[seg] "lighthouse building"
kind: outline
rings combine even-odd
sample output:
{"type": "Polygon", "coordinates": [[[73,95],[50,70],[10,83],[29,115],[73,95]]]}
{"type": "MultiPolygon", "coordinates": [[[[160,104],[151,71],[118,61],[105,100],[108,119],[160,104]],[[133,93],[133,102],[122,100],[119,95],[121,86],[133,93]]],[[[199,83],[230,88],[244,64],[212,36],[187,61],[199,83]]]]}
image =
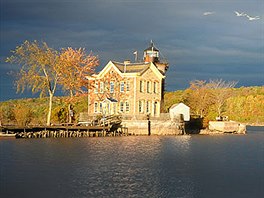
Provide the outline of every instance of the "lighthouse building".
{"type": "Polygon", "coordinates": [[[159,117],[163,107],[165,76],[168,66],[167,61],[161,60],[159,50],[154,45],[152,41],[149,47],[143,51],[143,62],[132,62],[127,60],[123,62],[109,61],[103,69],[99,73],[88,78],[89,82],[88,101],[89,106],[88,111],[89,115],[103,114],[104,115],[120,114],[125,115],[149,115],[155,117],[159,117]]]}

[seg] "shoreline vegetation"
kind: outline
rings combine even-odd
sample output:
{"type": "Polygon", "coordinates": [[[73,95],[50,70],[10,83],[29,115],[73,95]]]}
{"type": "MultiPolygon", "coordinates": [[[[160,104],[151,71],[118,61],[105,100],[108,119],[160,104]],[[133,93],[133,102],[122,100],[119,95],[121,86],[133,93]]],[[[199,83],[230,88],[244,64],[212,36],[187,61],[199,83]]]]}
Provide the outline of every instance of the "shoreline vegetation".
{"type": "MultiPolygon", "coordinates": [[[[222,114],[228,117],[229,120],[233,120],[237,122],[252,126],[264,126],[264,86],[257,86],[253,87],[231,88],[229,97],[225,101],[224,105],[222,107],[222,114]]],[[[46,121],[46,113],[48,109],[48,105],[49,101],[48,98],[27,98],[25,99],[19,99],[0,102],[0,117],[1,125],[17,125],[21,126],[32,125],[45,125],[46,121]]],[[[81,112],[87,112],[87,95],[83,94],[72,98],[64,96],[60,97],[54,97],[51,119],[53,124],[64,123],[68,123],[68,107],[70,103],[72,105],[74,114],[73,123],[77,123],[81,112]]],[[[167,114],[171,105],[182,102],[190,106],[192,115],[198,116],[196,112],[190,97],[191,92],[190,88],[185,90],[180,90],[172,92],[166,92],[164,96],[164,107],[163,112],[167,114]]],[[[212,103],[203,108],[203,128],[207,128],[209,120],[215,120],[217,113],[215,110],[215,104],[212,103]]],[[[198,95],[195,99],[199,102],[201,102],[198,95]]]]}

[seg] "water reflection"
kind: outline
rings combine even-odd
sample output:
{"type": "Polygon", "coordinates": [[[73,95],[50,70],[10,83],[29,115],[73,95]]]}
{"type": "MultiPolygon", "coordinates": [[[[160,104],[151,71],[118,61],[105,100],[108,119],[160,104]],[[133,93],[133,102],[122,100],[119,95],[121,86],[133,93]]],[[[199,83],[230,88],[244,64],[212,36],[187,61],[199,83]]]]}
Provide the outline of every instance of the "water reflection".
{"type": "Polygon", "coordinates": [[[131,197],[146,194],[150,197],[154,197],[183,196],[192,194],[193,187],[192,183],[185,173],[188,163],[186,160],[189,147],[190,136],[172,137],[152,136],[154,137],[132,137],[118,138],[113,141],[107,138],[103,139],[98,139],[94,142],[88,142],[91,144],[86,144],[86,151],[87,157],[85,161],[83,158],[83,166],[76,170],[74,176],[79,179],[73,181],[74,185],[82,188],[87,188],[87,191],[82,191],[82,195],[96,197],[112,195],[113,198],[121,194],[131,197]]]}
{"type": "Polygon", "coordinates": [[[197,197],[260,197],[263,193],[262,187],[264,171],[263,146],[264,134],[258,133],[245,136],[162,136],[141,137],[95,138],[44,139],[12,140],[0,141],[1,153],[0,157],[1,173],[1,182],[0,195],[4,197],[155,197],[184,197],[188,198],[197,197]]]}

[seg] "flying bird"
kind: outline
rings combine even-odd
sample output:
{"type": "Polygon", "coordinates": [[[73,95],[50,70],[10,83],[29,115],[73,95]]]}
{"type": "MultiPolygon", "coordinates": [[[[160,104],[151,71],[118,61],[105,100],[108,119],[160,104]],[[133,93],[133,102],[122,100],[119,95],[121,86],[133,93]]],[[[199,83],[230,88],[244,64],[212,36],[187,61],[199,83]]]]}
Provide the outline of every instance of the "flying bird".
{"type": "Polygon", "coordinates": [[[245,16],[247,15],[243,12],[234,11],[236,15],[237,16],[242,17],[240,16],[245,16]]]}
{"type": "Polygon", "coordinates": [[[203,15],[206,16],[214,14],[214,12],[204,12],[203,15]]]}
{"type": "Polygon", "coordinates": [[[255,20],[259,20],[261,18],[258,16],[252,17],[248,15],[245,16],[249,19],[248,20],[252,21],[255,20]]]}

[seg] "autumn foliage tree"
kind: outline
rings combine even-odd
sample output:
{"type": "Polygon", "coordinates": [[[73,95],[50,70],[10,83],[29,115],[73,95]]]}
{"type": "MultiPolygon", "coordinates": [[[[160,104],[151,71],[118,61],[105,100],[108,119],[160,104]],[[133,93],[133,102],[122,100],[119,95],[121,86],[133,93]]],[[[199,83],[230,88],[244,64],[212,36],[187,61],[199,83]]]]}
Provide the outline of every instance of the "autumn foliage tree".
{"type": "Polygon", "coordinates": [[[87,55],[84,48],[74,49],[70,47],[69,48],[63,49],[62,50],[59,57],[59,81],[61,85],[62,85],[64,90],[69,92],[71,97],[78,93],[83,93],[86,88],[87,90],[87,76],[89,76],[94,73],[95,69],[99,64],[99,60],[97,56],[96,56],[91,53],[87,55]]]}
{"type": "Polygon", "coordinates": [[[185,91],[184,95],[184,102],[188,104],[191,108],[194,114],[198,115],[202,118],[207,116],[208,112],[213,113],[217,116],[223,116],[227,99],[232,96],[232,88],[234,88],[237,83],[238,82],[232,81],[225,81],[221,79],[214,79],[216,80],[211,80],[207,82],[203,80],[199,80],[191,81],[190,83],[190,87],[185,91]]]}
{"type": "Polygon", "coordinates": [[[99,64],[99,60],[97,56],[95,56],[91,53],[87,55],[84,48],[74,49],[70,47],[62,49],[59,58],[59,82],[62,86],[64,90],[70,94],[69,102],[68,107],[68,122],[71,123],[74,116],[72,107],[71,102],[73,100],[73,96],[77,94],[81,94],[88,90],[88,81],[87,77],[94,73],[96,68],[99,64]]]}
{"type": "Polygon", "coordinates": [[[28,106],[20,104],[19,104],[15,105],[15,106],[13,110],[14,117],[16,121],[19,126],[25,126],[29,124],[32,118],[32,111],[28,106]]]}
{"type": "Polygon", "coordinates": [[[195,80],[190,82],[190,87],[186,90],[184,98],[184,102],[191,107],[191,111],[192,110],[194,114],[198,115],[202,118],[206,115],[209,109],[209,106],[212,104],[213,98],[212,92],[208,89],[208,84],[203,80],[195,80]]]}
{"type": "Polygon", "coordinates": [[[19,91],[23,92],[26,87],[29,87],[33,93],[39,92],[40,96],[49,95],[49,107],[47,117],[47,125],[50,125],[51,121],[52,101],[55,92],[57,87],[59,77],[58,72],[58,68],[59,52],[51,48],[44,42],[40,43],[36,41],[31,42],[25,41],[21,46],[17,46],[15,50],[11,51],[13,55],[12,55],[6,59],[6,62],[13,63],[20,65],[21,67],[17,77],[18,77],[15,83],[18,93],[19,91]]]}
{"type": "Polygon", "coordinates": [[[61,84],[64,89],[70,92],[71,96],[78,92],[82,92],[85,87],[87,88],[87,81],[86,76],[93,74],[95,67],[99,65],[98,57],[91,54],[86,55],[84,48],[75,49],[69,48],[58,51],[49,47],[47,43],[34,41],[32,42],[26,41],[21,45],[16,47],[16,49],[12,51],[12,55],[6,59],[6,62],[18,64],[21,68],[17,76],[17,80],[15,82],[18,91],[23,92],[27,86],[34,93],[40,93],[40,96],[49,95],[49,106],[47,116],[47,125],[51,125],[52,105],[53,98],[58,84],[61,84]]]}
{"type": "Polygon", "coordinates": [[[237,83],[236,81],[225,81],[221,79],[218,79],[214,80],[210,80],[207,86],[208,86],[209,89],[212,90],[213,98],[212,96],[214,106],[213,107],[214,111],[216,112],[218,117],[221,117],[225,109],[226,101],[228,98],[232,96],[232,88],[234,88],[237,83]]]}

